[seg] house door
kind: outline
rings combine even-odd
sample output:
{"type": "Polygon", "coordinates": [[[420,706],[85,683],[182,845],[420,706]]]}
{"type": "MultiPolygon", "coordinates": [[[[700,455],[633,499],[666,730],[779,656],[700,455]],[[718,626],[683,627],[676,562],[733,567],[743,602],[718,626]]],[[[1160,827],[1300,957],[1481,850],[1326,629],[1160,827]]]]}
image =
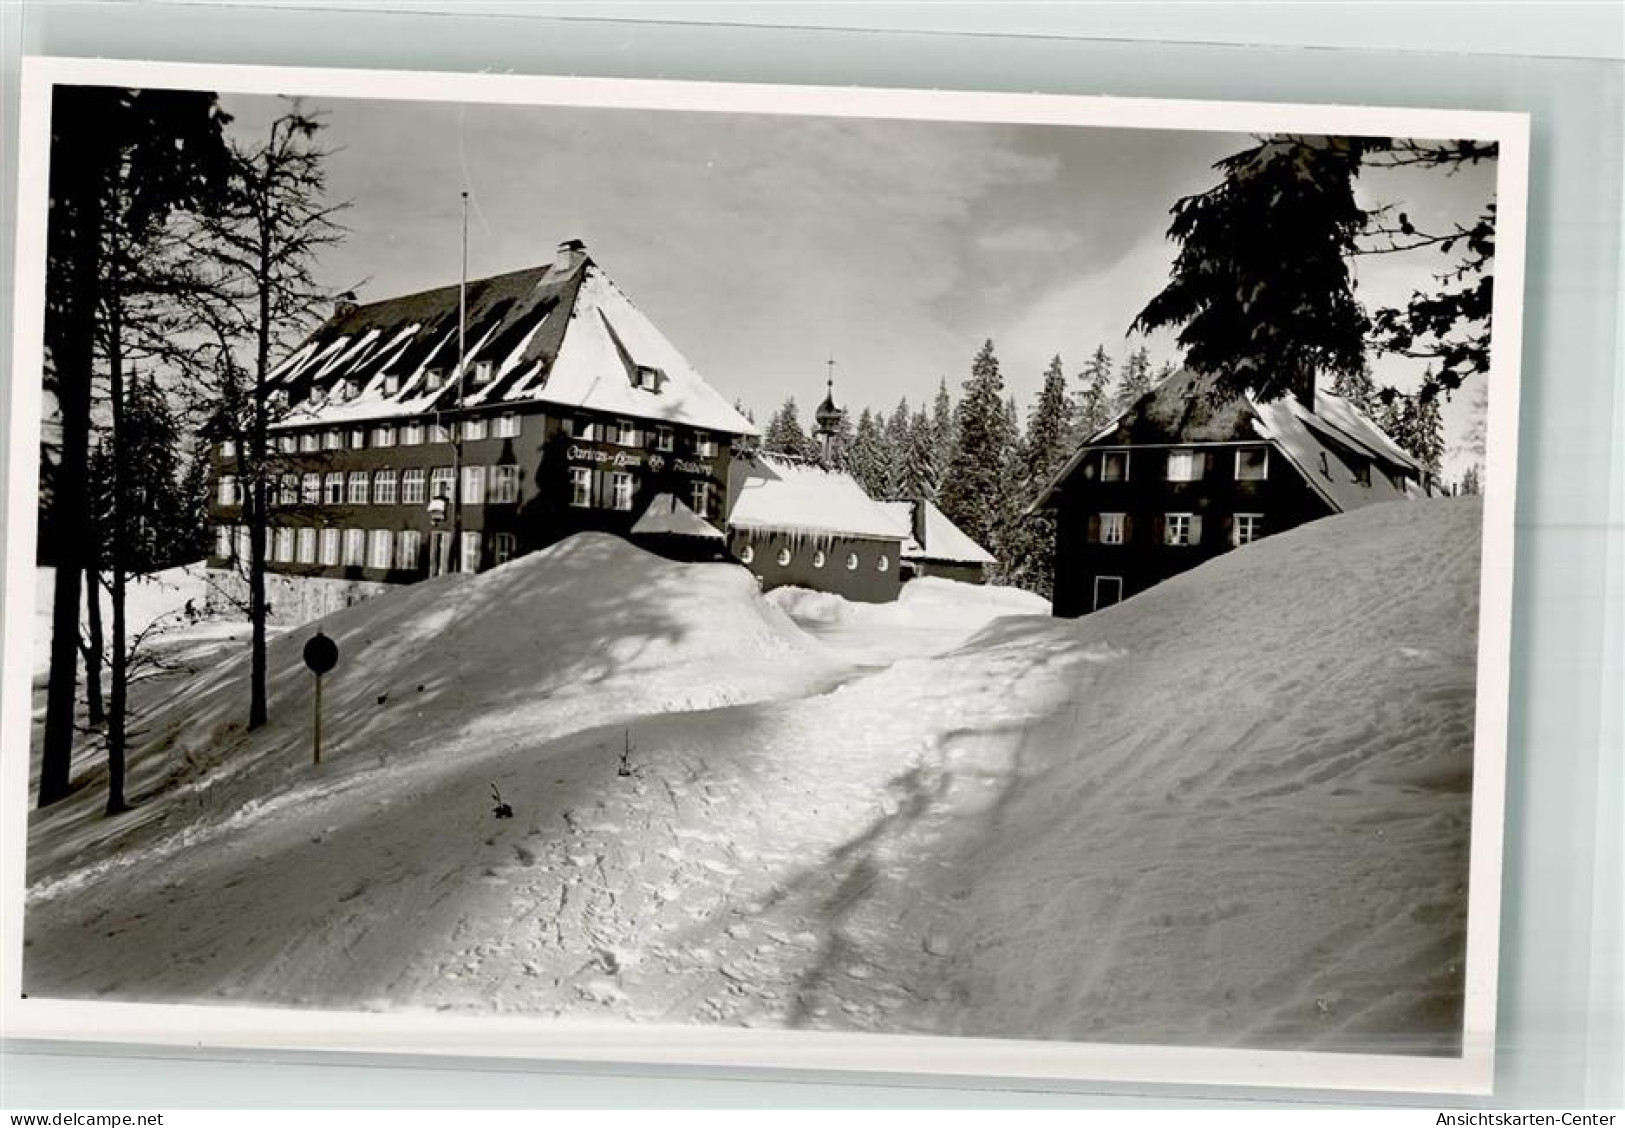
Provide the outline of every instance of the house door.
{"type": "Polygon", "coordinates": [[[1097,610],[1120,602],[1122,598],[1122,578],[1117,576],[1095,576],[1094,581],[1093,603],[1091,610],[1097,610]]]}

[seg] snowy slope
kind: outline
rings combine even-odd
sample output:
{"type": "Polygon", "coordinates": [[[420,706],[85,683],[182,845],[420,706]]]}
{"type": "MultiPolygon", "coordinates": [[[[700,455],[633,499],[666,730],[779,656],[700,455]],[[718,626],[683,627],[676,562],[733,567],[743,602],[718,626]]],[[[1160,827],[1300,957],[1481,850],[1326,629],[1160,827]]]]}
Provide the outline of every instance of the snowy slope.
{"type": "MultiPolygon", "coordinates": [[[[304,681],[282,640],[275,656],[277,727],[244,739],[213,704],[176,727],[170,750],[189,749],[195,780],[143,805],[115,853],[91,807],[64,804],[34,822],[24,984],[32,995],[500,1011],[659,1022],[715,1022],[1132,1041],[1446,1051],[1460,1012],[1479,508],[1467,499],[1374,507],[1262,540],[1082,622],[1004,614],[956,650],[862,674],[795,628],[735,567],[662,563],[606,538],[580,538],[479,577],[429,583],[338,615],[326,626],[344,649],[350,682],[332,682],[334,752],[319,771],[306,766],[304,681]],[[488,790],[494,781],[517,817],[493,819],[488,790]]],[[[941,617],[955,585],[915,597],[919,617],[941,617]]]]}

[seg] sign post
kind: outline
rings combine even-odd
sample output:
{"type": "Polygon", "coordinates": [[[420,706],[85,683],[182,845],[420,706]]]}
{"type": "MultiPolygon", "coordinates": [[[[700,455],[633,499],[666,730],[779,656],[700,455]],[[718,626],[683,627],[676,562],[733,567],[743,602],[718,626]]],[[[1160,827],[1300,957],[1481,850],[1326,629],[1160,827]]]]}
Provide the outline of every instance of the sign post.
{"type": "Polygon", "coordinates": [[[313,764],[320,765],[321,758],[322,676],[336,666],[338,655],[337,645],[318,629],[317,633],[306,642],[303,649],[303,660],[315,676],[313,741],[313,764]]]}

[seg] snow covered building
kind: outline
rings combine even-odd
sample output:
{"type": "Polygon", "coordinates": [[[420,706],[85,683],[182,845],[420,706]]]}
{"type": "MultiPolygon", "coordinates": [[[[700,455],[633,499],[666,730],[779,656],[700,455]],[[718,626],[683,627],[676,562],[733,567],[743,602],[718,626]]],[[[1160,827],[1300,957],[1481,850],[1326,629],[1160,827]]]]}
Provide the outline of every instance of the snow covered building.
{"type": "Polygon", "coordinates": [[[783,455],[759,453],[733,461],[729,489],[727,537],[730,555],[757,575],[764,591],[783,586],[796,586],[837,594],[854,602],[890,602],[900,593],[903,543],[907,535],[894,516],[872,500],[851,475],[783,455]]]}
{"type": "MultiPolygon", "coordinates": [[[[733,443],[756,428],[707,383],[647,317],[636,308],[576,241],[569,241],[549,265],[467,282],[463,317],[456,285],[366,304],[345,301],[271,376],[275,478],[267,556],[277,617],[309,618],[373,592],[385,584],[411,582],[446,570],[477,571],[587,529],[628,535],[656,497],[666,496],[720,537],[733,443]]],[[[214,451],[214,568],[225,570],[248,553],[235,449],[220,443],[214,451]]],[[[669,503],[653,523],[681,521],[690,541],[699,530],[669,503]]]]}
{"type": "Polygon", "coordinates": [[[1317,389],[1263,404],[1244,396],[1213,403],[1201,378],[1187,370],[1172,374],[1081,445],[1043,490],[1033,508],[1054,510],[1057,523],[1053,612],[1064,617],[1081,615],[1115,603],[1221,553],[1318,518],[1374,504],[1423,496],[1436,488],[1425,469],[1359,410],[1343,399],[1317,389]]]}
{"type": "Polygon", "coordinates": [[[907,501],[891,501],[878,503],[906,534],[902,548],[902,577],[904,581],[920,576],[932,576],[962,582],[980,584],[985,582],[987,566],[996,563],[996,558],[957,526],[930,499],[920,498],[907,501]]]}

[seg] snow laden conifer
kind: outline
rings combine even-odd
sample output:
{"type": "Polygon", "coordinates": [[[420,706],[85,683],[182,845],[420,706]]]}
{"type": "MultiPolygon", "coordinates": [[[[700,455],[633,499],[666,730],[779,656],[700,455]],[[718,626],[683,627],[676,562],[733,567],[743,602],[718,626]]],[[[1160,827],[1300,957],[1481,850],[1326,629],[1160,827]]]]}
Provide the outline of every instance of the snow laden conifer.
{"type": "Polygon", "coordinates": [[[922,407],[910,418],[906,449],[900,463],[898,483],[899,496],[906,498],[923,498],[934,501],[937,497],[940,485],[940,474],[936,461],[936,430],[926,409],[922,407]]]}
{"type": "Polygon", "coordinates": [[[885,497],[889,479],[881,430],[875,414],[867,407],[860,413],[847,458],[847,469],[869,496],[876,498],[885,497]]]}
{"type": "Polygon", "coordinates": [[[940,491],[939,504],[946,516],[966,534],[1000,558],[999,574],[1004,570],[1001,550],[1011,502],[1010,476],[1014,466],[1012,447],[1012,424],[1004,399],[1004,387],[992,341],[987,339],[975,358],[970,378],[964,384],[964,395],[954,411],[954,451],[940,491]]]}
{"type": "Polygon", "coordinates": [[[904,465],[911,447],[911,415],[906,398],[900,401],[885,423],[882,435],[882,448],[884,455],[885,481],[883,494],[875,495],[887,499],[906,499],[913,496],[904,486],[904,465]]]}
{"type": "Polygon", "coordinates": [[[1333,378],[1332,393],[1342,398],[1362,412],[1375,419],[1379,412],[1380,405],[1376,388],[1368,366],[1363,365],[1351,372],[1339,372],[1333,378]]]}
{"type": "Polygon", "coordinates": [[[796,403],[793,396],[787,398],[781,407],[771,418],[762,436],[761,449],[766,453],[787,455],[800,458],[816,457],[817,446],[800,422],[796,403]]]}
{"type": "Polygon", "coordinates": [[[1112,359],[1102,344],[1097,347],[1078,376],[1079,386],[1073,416],[1077,440],[1081,440],[1101,429],[1113,417],[1115,402],[1114,389],[1115,373],[1112,359]]]}
{"type": "Polygon", "coordinates": [[[1414,396],[1390,391],[1377,415],[1376,421],[1402,449],[1418,460],[1432,477],[1437,478],[1440,474],[1445,447],[1442,418],[1436,396],[1427,393],[1432,384],[1426,384],[1414,396]]]}
{"type": "Polygon", "coordinates": [[[1142,347],[1130,354],[1123,364],[1120,382],[1116,398],[1114,415],[1126,410],[1153,387],[1152,371],[1148,351],[1142,347]]]}
{"type": "Polygon", "coordinates": [[[932,454],[939,491],[952,463],[957,431],[954,407],[944,379],[939,382],[939,388],[933,403],[931,416],[933,449],[932,454]]]}
{"type": "Polygon", "coordinates": [[[1041,490],[1070,454],[1074,431],[1073,408],[1061,359],[1057,354],[1045,372],[1044,383],[1030,413],[1025,437],[1018,448],[1019,475],[1006,551],[1010,555],[1005,569],[1012,583],[1047,597],[1052,595],[1055,536],[1055,521],[1052,512],[1026,512],[1041,490]]]}

